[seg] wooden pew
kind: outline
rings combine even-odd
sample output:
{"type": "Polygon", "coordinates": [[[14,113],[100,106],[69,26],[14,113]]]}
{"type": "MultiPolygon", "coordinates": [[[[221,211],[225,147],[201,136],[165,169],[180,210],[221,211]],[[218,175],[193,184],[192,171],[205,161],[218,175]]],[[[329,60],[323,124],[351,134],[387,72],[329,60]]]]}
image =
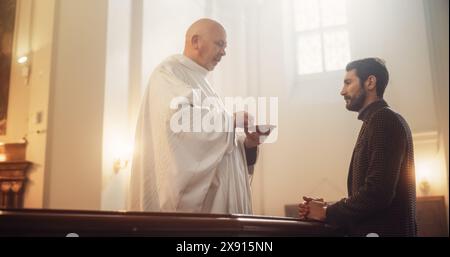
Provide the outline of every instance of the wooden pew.
{"type": "Polygon", "coordinates": [[[292,218],[261,216],[208,214],[145,212],[82,211],[68,210],[24,209],[0,209],[0,236],[49,236],[64,237],[71,233],[81,237],[92,236],[112,237],[121,236],[196,236],[200,237],[211,236],[229,237],[240,236],[339,236],[339,231],[328,225],[317,222],[307,222],[292,218]]]}

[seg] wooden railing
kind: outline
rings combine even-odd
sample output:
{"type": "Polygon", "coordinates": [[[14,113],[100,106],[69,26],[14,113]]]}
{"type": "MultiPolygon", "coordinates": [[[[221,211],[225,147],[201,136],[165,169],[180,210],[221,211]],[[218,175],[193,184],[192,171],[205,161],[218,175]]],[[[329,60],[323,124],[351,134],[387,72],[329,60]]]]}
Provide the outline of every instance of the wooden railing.
{"type": "Polygon", "coordinates": [[[179,213],[111,212],[99,211],[38,210],[26,209],[11,210],[2,209],[0,213],[0,236],[54,236],[63,237],[69,234],[82,236],[202,236],[232,236],[335,236],[339,236],[339,232],[334,228],[322,223],[314,222],[307,222],[292,218],[259,216],[179,213]]]}

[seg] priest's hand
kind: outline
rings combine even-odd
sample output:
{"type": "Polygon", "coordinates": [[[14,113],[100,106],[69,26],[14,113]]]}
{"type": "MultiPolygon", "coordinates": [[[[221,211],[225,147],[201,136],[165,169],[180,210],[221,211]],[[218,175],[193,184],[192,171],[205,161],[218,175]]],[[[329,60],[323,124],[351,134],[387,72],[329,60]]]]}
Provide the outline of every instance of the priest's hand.
{"type": "Polygon", "coordinates": [[[246,136],[244,143],[245,147],[248,148],[252,148],[256,147],[261,144],[262,144],[265,138],[270,135],[271,131],[272,130],[270,130],[263,132],[258,130],[258,127],[257,125],[256,128],[257,131],[253,132],[250,132],[247,127],[244,129],[246,136]]]}
{"type": "Polygon", "coordinates": [[[242,112],[238,112],[234,113],[234,128],[238,127],[240,128],[244,128],[244,133],[245,131],[246,137],[244,143],[245,147],[248,148],[252,148],[256,147],[262,143],[264,138],[268,136],[271,132],[271,130],[270,129],[266,131],[259,131],[259,130],[258,126],[254,126],[254,119],[252,115],[245,111],[240,111],[242,112]],[[250,128],[257,131],[249,131],[249,127],[250,128]]]}
{"type": "Polygon", "coordinates": [[[243,128],[248,128],[248,127],[253,125],[254,123],[254,119],[252,115],[245,111],[239,111],[241,112],[236,112],[233,114],[234,124],[234,128],[238,127],[243,128]]]}

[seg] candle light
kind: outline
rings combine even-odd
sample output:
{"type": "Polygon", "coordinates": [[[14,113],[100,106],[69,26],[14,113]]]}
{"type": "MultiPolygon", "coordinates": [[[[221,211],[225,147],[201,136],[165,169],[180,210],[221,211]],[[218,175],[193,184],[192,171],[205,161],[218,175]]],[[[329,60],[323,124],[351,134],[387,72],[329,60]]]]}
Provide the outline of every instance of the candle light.
{"type": "Polygon", "coordinates": [[[0,142],[0,162],[2,161],[6,161],[5,146],[3,145],[6,145],[2,142],[0,142]]]}

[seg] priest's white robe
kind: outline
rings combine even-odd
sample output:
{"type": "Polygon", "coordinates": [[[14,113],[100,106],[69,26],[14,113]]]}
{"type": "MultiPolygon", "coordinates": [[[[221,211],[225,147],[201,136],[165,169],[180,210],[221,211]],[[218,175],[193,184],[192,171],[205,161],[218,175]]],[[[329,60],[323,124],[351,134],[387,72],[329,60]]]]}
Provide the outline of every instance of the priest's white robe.
{"type": "Polygon", "coordinates": [[[226,127],[227,122],[232,122],[232,115],[226,112],[222,102],[208,82],[206,78],[208,71],[184,55],[175,55],[168,58],[157,67],[152,74],[144,95],[136,128],[135,147],[130,180],[129,210],[139,211],[187,212],[252,214],[252,207],[249,168],[247,164],[243,142],[245,137],[234,132],[219,132],[215,131],[205,132],[174,132],[169,125],[174,113],[200,111],[203,117],[209,113],[209,109],[198,105],[195,100],[199,91],[202,100],[206,97],[216,97],[220,107],[215,109],[214,115],[220,114],[226,127]],[[170,107],[171,102],[178,97],[184,97],[188,102],[178,101],[176,110],[170,107]]]}

